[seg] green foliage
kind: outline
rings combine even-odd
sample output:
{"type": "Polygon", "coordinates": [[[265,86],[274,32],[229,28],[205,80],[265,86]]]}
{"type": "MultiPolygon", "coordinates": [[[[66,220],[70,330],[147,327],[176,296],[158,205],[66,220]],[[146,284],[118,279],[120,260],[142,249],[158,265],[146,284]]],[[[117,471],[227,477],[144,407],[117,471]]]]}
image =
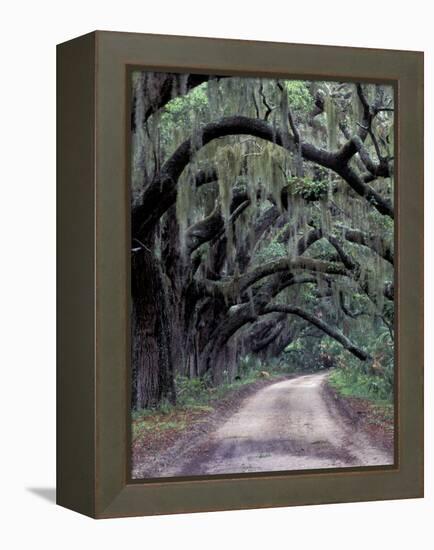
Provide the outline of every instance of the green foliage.
{"type": "Polygon", "coordinates": [[[208,100],[206,90],[206,83],[192,89],[188,94],[174,98],[165,106],[163,123],[170,118],[173,125],[185,123],[185,118],[191,116],[191,112],[192,110],[199,113],[204,112],[208,104],[208,100]]]}
{"type": "Polygon", "coordinates": [[[203,377],[193,378],[178,375],[176,378],[176,383],[178,402],[178,406],[185,407],[191,407],[197,405],[204,405],[209,402],[211,383],[209,375],[204,375],[203,377]]]}
{"type": "Polygon", "coordinates": [[[352,339],[362,343],[362,347],[370,354],[371,360],[361,362],[351,354],[340,347],[336,342],[326,338],[324,344],[329,354],[334,357],[335,364],[338,368],[333,372],[330,378],[331,383],[344,395],[364,398],[376,401],[392,402],[394,387],[394,344],[391,339],[389,331],[382,326],[369,329],[366,323],[366,330],[353,334],[352,339]]]}
{"type": "Polygon", "coordinates": [[[329,184],[327,180],[319,179],[312,179],[308,177],[290,177],[288,180],[289,189],[294,196],[298,196],[308,202],[314,202],[324,200],[326,200],[328,195],[329,184]]]}
{"type": "Polygon", "coordinates": [[[185,139],[191,135],[195,131],[198,121],[202,121],[207,119],[208,101],[206,90],[206,83],[192,89],[188,94],[174,98],[166,105],[161,115],[160,122],[160,129],[163,152],[169,153],[185,139]]]}
{"type": "Polygon", "coordinates": [[[298,368],[297,366],[287,361],[285,357],[278,357],[262,360],[257,355],[249,354],[242,357],[239,362],[238,371],[241,383],[245,384],[255,380],[261,377],[261,372],[265,371],[272,377],[280,376],[297,372],[298,368]]]}
{"type": "Polygon", "coordinates": [[[288,91],[288,99],[290,108],[292,109],[301,111],[305,113],[309,112],[314,107],[314,101],[308,89],[306,82],[302,81],[285,81],[285,85],[288,91]]]}
{"type": "Polygon", "coordinates": [[[321,338],[308,338],[302,336],[296,339],[287,346],[285,350],[286,361],[292,364],[296,370],[305,371],[318,371],[336,366],[336,359],[327,347],[321,338]]]}
{"type": "Polygon", "coordinates": [[[280,243],[275,239],[268,243],[257,252],[256,258],[256,262],[259,264],[264,262],[268,262],[279,258],[287,256],[287,250],[284,244],[280,243]]]}
{"type": "Polygon", "coordinates": [[[252,373],[259,371],[264,368],[260,359],[255,355],[248,354],[248,355],[243,356],[240,360],[238,368],[240,376],[245,379],[250,377],[252,373]]]}
{"type": "Polygon", "coordinates": [[[352,367],[350,368],[342,368],[334,370],[329,378],[330,383],[338,392],[344,396],[362,398],[377,402],[393,403],[393,383],[391,383],[390,378],[367,373],[360,367],[352,367]]]}

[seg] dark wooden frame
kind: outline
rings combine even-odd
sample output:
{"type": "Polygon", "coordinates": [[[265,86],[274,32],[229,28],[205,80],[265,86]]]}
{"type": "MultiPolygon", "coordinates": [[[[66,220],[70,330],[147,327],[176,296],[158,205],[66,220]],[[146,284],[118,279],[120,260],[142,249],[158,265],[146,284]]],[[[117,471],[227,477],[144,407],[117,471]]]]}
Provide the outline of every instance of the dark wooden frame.
{"type": "Polygon", "coordinates": [[[57,504],[96,518],[403,498],[423,497],[423,54],[419,52],[362,49],[96,31],[58,46],[58,309],[57,504]],[[395,237],[398,260],[396,270],[397,340],[399,433],[398,458],[395,467],[248,475],[131,482],[128,471],[128,416],[129,313],[129,186],[126,178],[129,155],[127,148],[127,75],[132,65],[152,69],[229,74],[389,82],[394,84],[398,101],[396,132],[396,173],[397,179],[395,237]]]}

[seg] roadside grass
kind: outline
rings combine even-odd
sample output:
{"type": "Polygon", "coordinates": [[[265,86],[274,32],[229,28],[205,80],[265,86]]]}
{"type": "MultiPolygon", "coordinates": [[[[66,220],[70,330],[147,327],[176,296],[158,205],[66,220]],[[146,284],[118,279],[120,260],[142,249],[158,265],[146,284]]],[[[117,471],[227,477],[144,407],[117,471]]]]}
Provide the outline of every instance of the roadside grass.
{"type": "Polygon", "coordinates": [[[371,423],[376,424],[393,423],[394,417],[393,391],[390,384],[385,384],[381,377],[375,375],[367,374],[357,369],[345,369],[339,368],[332,371],[328,379],[330,386],[341,396],[345,398],[353,398],[364,401],[369,406],[371,423]]]}
{"type": "Polygon", "coordinates": [[[349,368],[345,369],[339,368],[332,371],[329,377],[330,384],[342,395],[348,397],[356,397],[366,399],[380,405],[393,404],[393,391],[390,384],[386,384],[380,376],[367,374],[355,368],[349,368]]]}
{"type": "Polygon", "coordinates": [[[258,379],[273,378],[297,372],[297,368],[290,365],[274,362],[263,363],[256,358],[248,356],[242,359],[239,366],[239,377],[231,382],[227,372],[223,372],[223,381],[217,386],[213,386],[209,377],[191,379],[182,375],[176,378],[177,402],[175,406],[168,401],[163,401],[158,407],[150,409],[141,409],[132,412],[132,438],[133,442],[146,438],[162,437],[166,434],[183,431],[193,424],[199,422],[208,413],[213,411],[216,403],[244,386],[255,383],[258,379]]]}
{"type": "Polygon", "coordinates": [[[182,431],[201,417],[206,410],[212,410],[212,408],[198,407],[187,409],[188,408],[172,407],[171,411],[151,410],[147,410],[137,411],[133,413],[132,430],[132,438],[133,442],[147,436],[154,438],[164,436],[164,432],[175,432],[182,431]]]}

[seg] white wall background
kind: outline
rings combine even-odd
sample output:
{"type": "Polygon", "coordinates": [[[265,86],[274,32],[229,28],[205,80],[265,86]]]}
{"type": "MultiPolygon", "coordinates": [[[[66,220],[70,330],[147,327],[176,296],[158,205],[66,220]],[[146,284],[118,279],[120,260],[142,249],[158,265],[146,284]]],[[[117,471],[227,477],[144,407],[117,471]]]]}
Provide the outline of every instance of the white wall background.
{"type": "Polygon", "coordinates": [[[0,223],[1,356],[0,401],[1,409],[1,519],[0,540],[8,539],[3,548],[117,548],[122,547],[196,549],[269,548],[376,549],[433,548],[433,401],[434,395],[432,334],[434,303],[432,288],[426,288],[427,328],[426,383],[426,499],[420,500],[370,503],[111,520],[96,522],[56,506],[47,497],[53,496],[55,471],[55,44],[95,29],[115,30],[368,47],[422,50],[426,53],[426,202],[427,282],[433,275],[433,251],[428,239],[433,238],[433,115],[434,33],[429,1],[415,0],[406,3],[387,0],[337,1],[221,0],[214,2],[188,0],[58,1],[40,0],[36,2],[18,0],[3,5],[1,12],[0,161],[1,180],[0,223]]]}

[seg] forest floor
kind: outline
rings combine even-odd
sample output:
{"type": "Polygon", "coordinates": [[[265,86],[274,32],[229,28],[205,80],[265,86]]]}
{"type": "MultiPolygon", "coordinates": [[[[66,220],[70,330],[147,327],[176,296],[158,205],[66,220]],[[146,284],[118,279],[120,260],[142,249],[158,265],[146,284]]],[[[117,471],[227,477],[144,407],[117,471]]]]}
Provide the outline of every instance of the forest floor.
{"type": "Polygon", "coordinates": [[[176,421],[170,428],[170,419],[165,418],[166,430],[150,429],[133,442],[133,478],[185,476],[365,466],[393,464],[393,420],[384,416],[381,410],[365,400],[341,397],[327,382],[328,372],[323,371],[315,374],[287,376],[278,380],[260,380],[237,389],[205,410],[186,410],[182,421],[177,411],[176,421]]]}

